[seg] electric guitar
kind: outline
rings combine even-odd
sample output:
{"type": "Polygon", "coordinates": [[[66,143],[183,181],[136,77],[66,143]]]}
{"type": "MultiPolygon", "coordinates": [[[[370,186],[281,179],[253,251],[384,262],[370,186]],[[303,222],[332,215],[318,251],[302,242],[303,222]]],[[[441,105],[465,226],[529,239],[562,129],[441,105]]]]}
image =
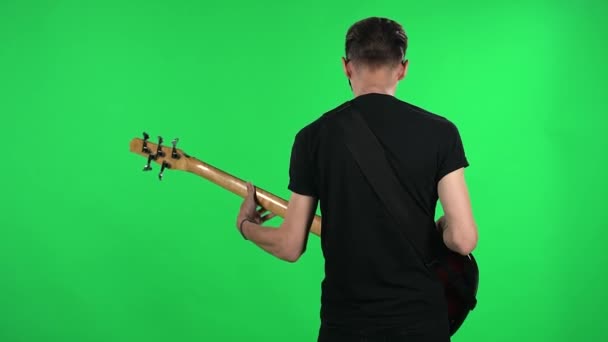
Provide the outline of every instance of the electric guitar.
{"type": "MultiPolygon", "coordinates": [[[[159,135],[157,144],[149,142],[149,135],[144,132],[143,139],[133,138],[129,145],[131,152],[147,158],[147,162],[144,167],[143,171],[151,171],[153,162],[161,166],[158,176],[161,181],[167,169],[185,171],[196,174],[243,198],[247,195],[246,182],[230,174],[185,153],[176,147],[179,139],[173,139],[171,147],[162,145],[163,139],[159,135]]],[[[476,304],[475,297],[478,285],[478,267],[473,255],[463,256],[449,251],[438,266],[434,269],[443,285],[448,305],[448,313],[450,324],[450,331],[452,335],[457,331],[476,304]]],[[[256,199],[261,206],[278,216],[284,218],[286,214],[288,201],[260,188],[256,187],[256,199]]],[[[321,236],[321,217],[316,214],[310,228],[310,233],[321,236]]]]}

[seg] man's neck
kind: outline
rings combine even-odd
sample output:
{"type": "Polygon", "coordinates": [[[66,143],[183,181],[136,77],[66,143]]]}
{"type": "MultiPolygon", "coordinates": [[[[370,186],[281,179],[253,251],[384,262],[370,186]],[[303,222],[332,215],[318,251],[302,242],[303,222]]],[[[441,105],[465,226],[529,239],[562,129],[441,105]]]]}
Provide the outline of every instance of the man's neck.
{"type": "Polygon", "coordinates": [[[376,94],[383,94],[393,96],[395,96],[395,87],[384,87],[374,86],[372,87],[367,87],[359,89],[353,89],[353,93],[355,97],[357,97],[363,95],[375,93],[376,94]]]}
{"type": "Polygon", "coordinates": [[[381,68],[372,70],[363,68],[357,74],[353,75],[354,80],[351,80],[353,87],[352,87],[355,97],[372,93],[383,94],[393,96],[395,95],[397,85],[397,81],[395,77],[395,70],[388,68],[381,68]]]}

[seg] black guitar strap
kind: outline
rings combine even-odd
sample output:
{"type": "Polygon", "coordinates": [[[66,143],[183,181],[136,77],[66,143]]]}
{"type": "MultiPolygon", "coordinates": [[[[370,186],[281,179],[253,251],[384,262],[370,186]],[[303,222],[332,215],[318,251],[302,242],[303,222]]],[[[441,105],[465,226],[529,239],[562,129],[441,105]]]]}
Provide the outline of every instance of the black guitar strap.
{"type": "MultiPolygon", "coordinates": [[[[433,274],[436,267],[442,265],[443,272],[447,272],[449,285],[458,292],[468,311],[476,307],[476,284],[473,288],[466,282],[462,273],[454,272],[449,264],[444,262],[443,253],[447,253],[447,249],[439,238],[433,239],[434,235],[412,224],[409,218],[411,214],[405,209],[410,205],[415,205],[414,200],[406,194],[404,186],[398,179],[385,150],[378,139],[367,125],[359,111],[351,103],[349,112],[341,113],[338,119],[342,129],[345,143],[368,182],[397,224],[397,228],[402,236],[408,241],[413,249],[419,256],[428,270],[433,274]],[[437,248],[439,242],[444,248],[437,248]]],[[[458,329],[459,325],[450,325],[450,333],[452,334],[458,329]]]]}
{"type": "Polygon", "coordinates": [[[429,270],[437,259],[437,251],[434,247],[437,243],[430,239],[434,236],[410,223],[407,205],[415,205],[413,201],[405,192],[402,184],[398,179],[389,161],[385,150],[377,138],[367,125],[359,111],[351,104],[349,108],[350,112],[341,113],[338,119],[342,129],[346,145],[357,163],[363,174],[375,192],[397,224],[401,233],[420,257],[429,270]]]}

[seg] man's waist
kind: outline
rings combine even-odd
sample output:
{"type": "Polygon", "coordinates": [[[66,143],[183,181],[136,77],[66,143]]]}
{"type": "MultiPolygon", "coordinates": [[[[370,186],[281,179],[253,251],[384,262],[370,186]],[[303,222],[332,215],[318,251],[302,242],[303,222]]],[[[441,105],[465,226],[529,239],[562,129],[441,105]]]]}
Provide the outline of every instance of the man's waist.
{"type": "Polygon", "coordinates": [[[422,322],[438,321],[443,319],[447,320],[447,307],[435,306],[419,306],[404,308],[401,310],[372,312],[370,311],[354,311],[346,309],[331,308],[326,305],[322,305],[321,314],[321,324],[333,327],[340,327],[348,329],[389,329],[395,327],[401,327],[411,325],[415,325],[422,322]]]}
{"type": "Polygon", "coordinates": [[[384,292],[373,297],[373,290],[366,296],[350,296],[344,292],[337,294],[324,289],[321,301],[321,318],[323,322],[338,324],[356,325],[387,325],[398,324],[403,321],[435,319],[447,314],[447,305],[443,291],[428,289],[420,292],[396,291],[391,295],[384,292]]]}

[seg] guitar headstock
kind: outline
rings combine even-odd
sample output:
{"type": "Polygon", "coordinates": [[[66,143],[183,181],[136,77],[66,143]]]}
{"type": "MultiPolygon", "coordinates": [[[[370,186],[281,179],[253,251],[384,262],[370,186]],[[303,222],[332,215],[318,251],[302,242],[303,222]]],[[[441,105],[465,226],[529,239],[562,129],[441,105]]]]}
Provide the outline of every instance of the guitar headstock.
{"type": "Polygon", "coordinates": [[[158,138],[158,143],[151,143],[149,140],[149,136],[145,131],[143,134],[143,139],[139,138],[132,139],[130,145],[130,151],[141,156],[146,158],[147,162],[143,168],[143,171],[151,171],[153,162],[162,166],[161,167],[159,175],[159,179],[162,180],[165,170],[169,169],[187,171],[189,163],[190,156],[186,154],[181,150],[176,148],[179,139],[175,139],[171,142],[172,146],[163,146],[163,139],[160,135],[158,138]]]}

